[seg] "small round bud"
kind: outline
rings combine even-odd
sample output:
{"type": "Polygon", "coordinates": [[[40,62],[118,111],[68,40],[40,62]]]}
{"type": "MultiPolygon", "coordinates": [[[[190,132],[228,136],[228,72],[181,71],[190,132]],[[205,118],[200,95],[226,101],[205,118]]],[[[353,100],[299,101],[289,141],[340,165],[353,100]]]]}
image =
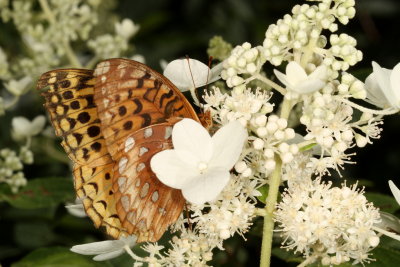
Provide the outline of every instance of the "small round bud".
{"type": "Polygon", "coordinates": [[[264,166],[267,170],[271,171],[275,169],[276,164],[275,160],[271,159],[269,159],[265,161],[264,166]]]}
{"type": "Polygon", "coordinates": [[[278,148],[281,153],[285,153],[289,151],[290,146],[286,143],[281,143],[278,147],[278,148]]]}
{"type": "Polygon", "coordinates": [[[264,146],[264,141],[262,140],[263,139],[257,138],[253,141],[253,147],[257,150],[261,150],[264,146]]]}
{"type": "Polygon", "coordinates": [[[247,168],[247,166],[245,162],[244,161],[240,161],[236,163],[235,166],[235,170],[239,173],[243,173],[247,168]]]}
{"type": "Polygon", "coordinates": [[[274,156],[274,151],[272,149],[268,148],[264,150],[264,156],[268,158],[273,158],[274,156]]]}

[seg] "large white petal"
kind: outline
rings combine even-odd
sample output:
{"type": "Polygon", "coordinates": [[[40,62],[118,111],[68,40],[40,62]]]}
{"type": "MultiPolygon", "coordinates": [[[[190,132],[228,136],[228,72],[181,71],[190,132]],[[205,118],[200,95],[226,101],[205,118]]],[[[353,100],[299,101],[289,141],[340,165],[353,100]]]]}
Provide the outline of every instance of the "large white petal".
{"type": "Polygon", "coordinates": [[[209,166],[217,166],[225,169],[226,170],[230,170],[237,161],[242,151],[244,143],[247,139],[248,134],[245,128],[237,121],[232,121],[218,130],[212,138],[214,149],[213,155],[209,166]]]}
{"type": "Polygon", "coordinates": [[[393,69],[390,76],[390,80],[391,88],[392,92],[395,97],[395,98],[393,102],[395,103],[394,107],[399,108],[400,108],[400,63],[398,63],[393,69]]]}
{"type": "Polygon", "coordinates": [[[322,80],[322,81],[326,79],[327,73],[327,69],[325,65],[320,65],[307,77],[310,79],[315,79],[322,80]]]}
{"type": "Polygon", "coordinates": [[[208,162],[210,159],[213,151],[211,138],[208,132],[202,125],[195,121],[191,119],[183,119],[174,125],[172,133],[172,139],[174,147],[178,155],[183,162],[190,164],[196,162],[196,164],[201,161],[208,162]]]}
{"type": "Polygon", "coordinates": [[[378,84],[385,96],[392,106],[396,103],[395,102],[394,100],[395,96],[392,91],[390,83],[390,76],[392,71],[391,70],[380,67],[376,62],[372,62],[373,70],[376,79],[378,84]]]}
{"type": "Polygon", "coordinates": [[[376,79],[374,71],[366,78],[365,83],[365,88],[367,92],[367,97],[366,101],[376,106],[381,108],[385,108],[389,103],[386,98],[386,97],[383,93],[376,79]]]}
{"type": "Polygon", "coordinates": [[[227,184],[230,178],[230,174],[227,170],[219,169],[209,169],[206,173],[195,178],[182,189],[182,192],[185,199],[192,203],[199,205],[204,204],[202,203],[213,201],[220,193],[227,184]]]}
{"type": "Polygon", "coordinates": [[[121,249],[114,251],[97,255],[98,256],[93,257],[93,260],[98,261],[103,261],[111,259],[119,256],[125,252],[125,250],[121,248],[121,249]]]}
{"type": "Polygon", "coordinates": [[[275,75],[281,83],[282,83],[287,87],[289,87],[290,86],[288,81],[286,75],[279,71],[275,69],[273,70],[275,75]]]}
{"type": "Polygon", "coordinates": [[[392,193],[399,205],[400,205],[400,191],[396,186],[390,179],[389,181],[389,186],[392,193]]]}
{"type": "Polygon", "coordinates": [[[302,82],[293,87],[292,90],[300,94],[306,94],[311,93],[317,91],[321,89],[325,86],[326,83],[324,81],[317,79],[310,79],[302,82]]]}
{"type": "Polygon", "coordinates": [[[73,246],[70,250],[73,252],[78,253],[84,255],[93,255],[107,253],[115,251],[120,249],[124,247],[125,243],[123,241],[119,240],[108,240],[104,241],[96,242],[73,246]]]}
{"type": "MultiPolygon", "coordinates": [[[[223,62],[220,62],[220,63],[216,65],[212,68],[210,73],[210,77],[208,77],[208,79],[207,84],[211,83],[221,78],[220,75],[223,69],[223,62]]],[[[201,85],[203,86],[206,84],[201,85]]]]}
{"type": "Polygon", "coordinates": [[[163,74],[169,79],[182,91],[186,91],[194,87],[200,87],[212,82],[220,78],[219,75],[222,70],[222,64],[219,64],[210,70],[208,66],[201,62],[197,60],[191,59],[179,59],[170,62],[166,67],[163,74]]]}
{"type": "Polygon", "coordinates": [[[188,183],[194,176],[198,175],[197,166],[189,166],[180,160],[175,150],[165,150],[160,152],[153,156],[150,162],[151,168],[156,175],[159,180],[166,185],[176,189],[180,189],[188,183]]]}
{"type": "Polygon", "coordinates": [[[293,86],[307,79],[307,74],[303,68],[297,62],[293,61],[290,61],[286,67],[286,74],[288,82],[293,86]]]}
{"type": "Polygon", "coordinates": [[[191,77],[187,75],[185,64],[187,65],[187,60],[185,59],[177,59],[179,60],[174,60],[169,63],[166,67],[163,72],[164,76],[168,78],[176,87],[182,91],[187,91],[192,85],[191,81],[192,81],[191,77]]]}

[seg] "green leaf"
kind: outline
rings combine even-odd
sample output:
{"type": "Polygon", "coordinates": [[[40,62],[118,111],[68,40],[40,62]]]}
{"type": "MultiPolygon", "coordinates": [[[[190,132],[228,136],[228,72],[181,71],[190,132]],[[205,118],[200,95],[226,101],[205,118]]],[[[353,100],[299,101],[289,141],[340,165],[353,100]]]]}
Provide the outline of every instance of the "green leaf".
{"type": "Polygon", "coordinates": [[[387,195],[376,193],[365,193],[365,195],[368,200],[368,201],[373,202],[376,207],[379,207],[380,210],[385,212],[392,213],[393,213],[399,209],[399,205],[393,197],[387,195]]]}
{"type": "Polygon", "coordinates": [[[10,193],[2,195],[3,199],[13,206],[17,208],[28,209],[34,209],[47,207],[51,207],[68,200],[73,200],[74,192],[71,180],[63,178],[37,178],[39,179],[30,180],[26,186],[20,189],[18,193],[14,194],[10,193]]]}
{"type": "Polygon", "coordinates": [[[69,248],[61,247],[51,247],[49,248],[41,248],[34,251],[29,254],[20,261],[12,265],[12,267],[38,267],[36,266],[45,267],[69,267],[73,266],[86,267],[108,267],[113,266],[107,262],[97,262],[92,260],[90,256],[85,256],[71,252],[69,248]]]}
{"type": "Polygon", "coordinates": [[[386,247],[378,247],[372,251],[372,258],[376,259],[376,261],[374,261],[367,265],[369,267],[389,267],[398,266],[398,265],[400,261],[400,251],[396,250],[386,247]]]}
{"type": "Polygon", "coordinates": [[[300,254],[295,255],[293,252],[294,251],[288,251],[284,249],[280,248],[272,248],[272,252],[271,250],[272,255],[284,261],[289,262],[295,262],[300,263],[305,259],[301,257],[300,254]]]}
{"type": "Polygon", "coordinates": [[[316,147],[317,143],[313,143],[308,145],[307,145],[300,148],[299,151],[304,152],[302,151],[306,151],[312,149],[315,145],[316,147]]]}
{"type": "Polygon", "coordinates": [[[262,195],[257,197],[259,201],[265,204],[266,203],[266,199],[268,195],[269,185],[265,184],[267,185],[264,185],[257,189],[261,194],[262,195]]]}

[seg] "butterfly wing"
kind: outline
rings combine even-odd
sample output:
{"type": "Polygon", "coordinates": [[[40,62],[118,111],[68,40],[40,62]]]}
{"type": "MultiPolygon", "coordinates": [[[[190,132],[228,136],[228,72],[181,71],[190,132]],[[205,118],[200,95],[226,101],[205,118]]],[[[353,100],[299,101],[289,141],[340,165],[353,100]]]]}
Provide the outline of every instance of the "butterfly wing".
{"type": "Polygon", "coordinates": [[[129,234],[134,234],[138,236],[138,242],[145,241],[157,241],[166,230],[168,226],[177,220],[182,211],[185,201],[180,190],[170,188],[159,181],[150,168],[150,161],[153,155],[163,150],[172,148],[172,143],[171,139],[172,127],[175,121],[169,121],[164,123],[148,126],[137,131],[127,137],[125,143],[121,144],[120,149],[121,157],[114,168],[114,179],[113,188],[117,201],[116,205],[118,214],[123,226],[129,234]]]}
{"type": "Polygon", "coordinates": [[[42,93],[45,98],[45,106],[49,114],[57,135],[63,138],[62,145],[74,164],[74,184],[77,195],[83,202],[86,212],[93,221],[96,227],[105,226],[108,234],[117,239],[124,232],[116,212],[116,206],[112,190],[113,162],[107,150],[104,138],[100,130],[100,120],[98,119],[96,106],[93,100],[94,94],[94,82],[93,71],[80,69],[61,69],[48,72],[41,76],[37,85],[38,90],[49,86],[49,90],[42,93]]]}
{"type": "Polygon", "coordinates": [[[40,89],[47,87],[50,89],[41,93],[45,98],[45,106],[49,114],[57,135],[63,137],[62,145],[72,161],[80,164],[94,166],[111,163],[112,161],[105,145],[105,140],[100,131],[100,121],[97,115],[97,110],[94,101],[94,84],[93,71],[80,69],[61,69],[48,72],[41,76],[38,82],[37,88],[40,89]]]}
{"type": "Polygon", "coordinates": [[[198,117],[190,104],[180,91],[166,78],[145,65],[135,61],[123,59],[109,59],[98,64],[93,75],[97,78],[95,85],[95,102],[98,107],[98,112],[107,146],[108,150],[115,161],[116,154],[120,145],[130,133],[153,124],[164,122],[171,117],[185,117],[194,119],[198,121],[198,117]]]}

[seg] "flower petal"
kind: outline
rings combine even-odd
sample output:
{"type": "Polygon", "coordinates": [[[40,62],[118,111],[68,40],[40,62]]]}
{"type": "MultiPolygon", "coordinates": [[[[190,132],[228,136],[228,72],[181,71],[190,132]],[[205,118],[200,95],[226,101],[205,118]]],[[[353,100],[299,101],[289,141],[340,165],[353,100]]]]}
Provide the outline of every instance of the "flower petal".
{"type": "Polygon", "coordinates": [[[103,261],[111,259],[119,256],[125,252],[125,251],[123,248],[118,250],[106,253],[100,254],[94,257],[93,256],[93,260],[98,261],[103,261]]]}
{"type": "Polygon", "coordinates": [[[376,79],[374,71],[366,78],[365,83],[365,88],[367,92],[367,97],[366,101],[376,106],[381,108],[385,108],[389,103],[386,98],[386,97],[382,91],[376,79]]]}
{"type": "Polygon", "coordinates": [[[215,168],[210,170],[204,174],[194,178],[182,190],[183,195],[185,199],[192,203],[199,205],[204,204],[202,203],[213,201],[220,193],[227,184],[230,178],[230,174],[228,170],[218,169],[215,168]]]}
{"type": "Polygon", "coordinates": [[[203,86],[216,80],[219,79],[219,75],[222,70],[222,65],[219,64],[211,70],[210,70],[208,66],[201,62],[197,60],[191,59],[178,59],[170,62],[165,69],[163,74],[169,79],[182,91],[186,91],[193,87],[197,88],[203,86]]]}
{"type": "Polygon", "coordinates": [[[376,62],[372,62],[373,70],[376,79],[378,84],[386,98],[391,105],[395,104],[394,100],[395,96],[392,91],[392,89],[390,83],[390,76],[392,71],[391,70],[380,67],[376,62]]]}
{"type": "Polygon", "coordinates": [[[396,186],[390,179],[389,181],[389,186],[392,193],[399,205],[400,205],[400,191],[396,186]]]}
{"type": "Polygon", "coordinates": [[[172,139],[174,147],[178,155],[182,161],[192,165],[198,163],[199,161],[208,162],[210,159],[213,151],[211,138],[209,134],[206,129],[197,122],[191,119],[184,119],[174,125],[172,133],[172,139]]]}
{"type": "Polygon", "coordinates": [[[326,83],[324,81],[317,79],[310,79],[302,82],[293,87],[292,90],[300,94],[306,94],[311,93],[317,91],[321,89],[325,86],[326,83]]]}
{"type": "Polygon", "coordinates": [[[237,161],[242,151],[244,143],[247,139],[248,134],[246,130],[239,121],[232,121],[218,130],[212,138],[213,143],[214,147],[214,152],[209,166],[217,166],[226,170],[230,170],[237,161]]]}
{"type": "Polygon", "coordinates": [[[35,118],[32,122],[31,125],[30,133],[32,136],[36,135],[41,132],[44,126],[45,126],[46,120],[45,116],[41,115],[40,115],[36,117],[35,118]]]}
{"type": "Polygon", "coordinates": [[[275,75],[281,83],[285,85],[287,87],[289,87],[289,83],[287,79],[287,76],[281,72],[275,69],[273,70],[275,75]]]}
{"type": "Polygon", "coordinates": [[[290,85],[294,86],[299,83],[307,79],[307,74],[303,68],[297,62],[293,61],[290,61],[286,67],[286,73],[287,79],[290,85]]]}
{"type": "MultiPolygon", "coordinates": [[[[210,74],[208,78],[207,84],[209,84],[216,81],[217,80],[221,78],[220,75],[223,69],[223,62],[220,62],[220,63],[211,68],[210,74]]],[[[206,84],[204,84],[200,86],[204,86],[206,84]]]]}
{"type": "Polygon", "coordinates": [[[124,247],[125,245],[124,241],[118,240],[108,240],[104,241],[96,242],[73,246],[70,250],[73,252],[78,253],[84,255],[91,255],[102,254],[112,252],[120,249],[124,247]]]}
{"type": "Polygon", "coordinates": [[[400,63],[398,63],[393,69],[391,73],[390,78],[391,90],[395,97],[395,99],[393,99],[394,105],[394,107],[399,108],[400,108],[400,63]]]}
{"type": "Polygon", "coordinates": [[[27,118],[19,116],[20,117],[14,117],[12,120],[12,127],[16,134],[25,136],[30,135],[29,130],[30,132],[31,124],[31,123],[27,118]]]}
{"type": "Polygon", "coordinates": [[[159,180],[166,185],[178,189],[182,189],[192,178],[199,174],[196,172],[197,168],[196,166],[189,166],[181,161],[175,150],[165,150],[158,153],[153,156],[150,162],[151,168],[156,175],[159,180]]]}
{"type": "Polygon", "coordinates": [[[325,65],[320,65],[307,77],[310,79],[315,79],[320,80],[322,81],[326,79],[327,73],[327,69],[325,65]]]}

